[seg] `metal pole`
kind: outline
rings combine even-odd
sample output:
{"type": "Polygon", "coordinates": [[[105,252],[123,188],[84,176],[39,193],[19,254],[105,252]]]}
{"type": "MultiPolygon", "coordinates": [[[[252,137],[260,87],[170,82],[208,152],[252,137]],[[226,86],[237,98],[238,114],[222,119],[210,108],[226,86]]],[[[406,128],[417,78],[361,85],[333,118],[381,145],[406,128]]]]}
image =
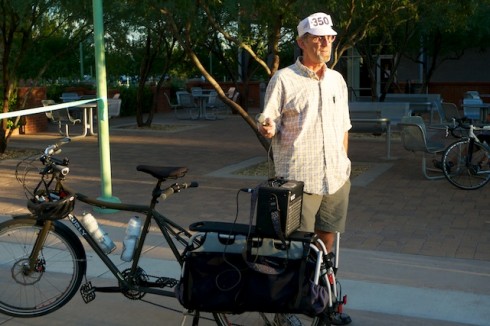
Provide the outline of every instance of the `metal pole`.
{"type": "MultiPolygon", "coordinates": [[[[103,9],[102,0],[93,0],[94,41],[95,48],[96,79],[98,103],[98,133],[101,179],[101,196],[97,199],[110,202],[121,202],[118,198],[112,196],[111,172],[110,155],[109,128],[107,93],[105,58],[104,39],[103,16],[103,9]]],[[[111,213],[115,210],[101,209],[97,209],[98,212],[111,213]]]]}

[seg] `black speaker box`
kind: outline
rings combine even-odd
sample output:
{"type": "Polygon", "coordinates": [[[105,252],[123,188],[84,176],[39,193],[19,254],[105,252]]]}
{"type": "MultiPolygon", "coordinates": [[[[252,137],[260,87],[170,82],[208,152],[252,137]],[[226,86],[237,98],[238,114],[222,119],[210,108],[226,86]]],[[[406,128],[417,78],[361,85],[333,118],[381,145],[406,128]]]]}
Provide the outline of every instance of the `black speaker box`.
{"type": "Polygon", "coordinates": [[[280,228],[283,233],[284,237],[288,237],[289,235],[300,227],[304,184],[300,181],[296,181],[280,179],[274,179],[269,181],[266,185],[260,186],[258,190],[257,207],[256,233],[260,236],[272,238],[279,238],[272,221],[271,214],[275,214],[279,213],[280,228]]]}

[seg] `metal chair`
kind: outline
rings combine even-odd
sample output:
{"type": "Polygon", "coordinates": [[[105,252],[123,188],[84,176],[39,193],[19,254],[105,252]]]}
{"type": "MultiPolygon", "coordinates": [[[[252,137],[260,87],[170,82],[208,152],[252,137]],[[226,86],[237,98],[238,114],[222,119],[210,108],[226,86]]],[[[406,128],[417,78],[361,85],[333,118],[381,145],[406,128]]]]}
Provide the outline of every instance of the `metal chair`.
{"type": "Polygon", "coordinates": [[[227,94],[226,92],[228,98],[232,99],[236,89],[235,87],[230,87],[227,92],[227,94]]]}
{"type": "MultiPolygon", "coordinates": [[[[81,120],[76,118],[72,117],[68,109],[61,109],[57,110],[49,111],[45,112],[45,114],[52,123],[58,124],[58,130],[60,134],[69,137],[69,124],[74,125],[77,123],[81,123],[81,120]],[[65,130],[63,133],[62,129],[63,124],[65,130]]],[[[56,104],[53,100],[41,100],[44,107],[56,104]]]]}
{"type": "Polygon", "coordinates": [[[175,116],[177,119],[181,119],[182,117],[181,112],[180,112],[182,109],[181,105],[177,103],[176,104],[172,103],[167,93],[164,93],[164,95],[167,101],[169,108],[174,112],[175,116]]]}
{"type": "Polygon", "coordinates": [[[211,110],[211,114],[217,119],[224,119],[230,112],[230,110],[226,104],[219,97],[216,92],[212,93],[211,92],[208,102],[206,106],[206,108],[211,110]]]}
{"type": "Polygon", "coordinates": [[[114,98],[109,98],[107,99],[108,111],[108,118],[117,117],[120,115],[122,100],[119,93],[117,93],[112,97],[114,98]]]}
{"type": "Polygon", "coordinates": [[[191,90],[191,94],[194,96],[201,95],[203,91],[201,87],[192,87],[191,90]]]}
{"type": "Polygon", "coordinates": [[[407,116],[402,118],[402,122],[397,125],[400,127],[401,140],[403,145],[406,150],[414,152],[422,152],[422,172],[425,178],[432,180],[444,178],[444,175],[441,168],[437,167],[437,164],[440,164],[440,158],[434,158],[435,167],[433,168],[427,166],[426,161],[426,154],[430,154],[436,156],[443,153],[445,149],[445,145],[441,143],[433,142],[428,139],[426,127],[422,117],[418,116],[407,116]]]}
{"type": "Polygon", "coordinates": [[[176,94],[179,107],[175,111],[177,119],[198,119],[200,115],[200,108],[196,104],[193,97],[189,92],[183,91],[178,91],[176,94]]]}
{"type": "Polygon", "coordinates": [[[454,120],[452,119],[457,119],[462,118],[462,116],[458,108],[454,103],[445,102],[441,103],[441,104],[443,111],[444,116],[443,119],[444,122],[451,122],[454,120]]]}

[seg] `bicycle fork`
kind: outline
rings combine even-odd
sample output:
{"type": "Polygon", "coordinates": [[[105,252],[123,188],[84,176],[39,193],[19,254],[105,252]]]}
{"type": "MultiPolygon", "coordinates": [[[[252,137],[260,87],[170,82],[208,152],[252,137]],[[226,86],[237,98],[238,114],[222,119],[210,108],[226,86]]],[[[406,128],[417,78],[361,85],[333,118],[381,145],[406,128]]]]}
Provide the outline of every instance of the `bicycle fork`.
{"type": "Polygon", "coordinates": [[[45,262],[39,258],[41,250],[44,246],[47,237],[52,225],[52,221],[48,220],[45,220],[41,229],[36,239],[35,243],[31,252],[29,256],[28,261],[23,267],[22,270],[23,274],[27,276],[34,272],[35,273],[43,273],[45,270],[45,262]]]}

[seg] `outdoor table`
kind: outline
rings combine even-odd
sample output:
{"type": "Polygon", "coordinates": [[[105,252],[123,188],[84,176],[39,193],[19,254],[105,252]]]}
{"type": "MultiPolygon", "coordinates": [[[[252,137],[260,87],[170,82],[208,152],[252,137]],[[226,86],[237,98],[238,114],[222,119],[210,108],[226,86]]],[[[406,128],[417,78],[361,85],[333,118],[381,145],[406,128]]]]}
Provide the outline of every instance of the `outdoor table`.
{"type": "Polygon", "coordinates": [[[64,95],[66,96],[62,96],[59,98],[63,101],[61,102],[68,102],[77,101],[81,99],[83,97],[79,96],[68,96],[64,95]]]}
{"type": "Polygon", "coordinates": [[[352,122],[373,123],[381,123],[385,124],[386,128],[386,157],[387,161],[392,159],[391,154],[391,120],[387,118],[352,118],[351,120],[352,122]]]}
{"type": "Polygon", "coordinates": [[[215,118],[211,117],[208,116],[206,110],[206,106],[209,101],[209,98],[214,95],[212,95],[212,90],[202,90],[202,92],[193,94],[192,96],[198,101],[199,110],[199,114],[198,119],[203,118],[209,120],[215,120],[215,118]]]}
{"type": "Polygon", "coordinates": [[[462,107],[463,109],[468,108],[468,109],[475,108],[479,108],[480,112],[480,122],[484,122],[487,120],[488,112],[489,114],[490,103],[481,103],[479,104],[462,104],[462,107]]]}
{"type": "Polygon", "coordinates": [[[97,109],[97,101],[93,101],[95,102],[91,102],[75,106],[73,109],[78,109],[83,111],[82,117],[83,133],[79,135],[75,137],[84,137],[88,135],[94,136],[98,135],[94,132],[94,109],[97,109]]]}

